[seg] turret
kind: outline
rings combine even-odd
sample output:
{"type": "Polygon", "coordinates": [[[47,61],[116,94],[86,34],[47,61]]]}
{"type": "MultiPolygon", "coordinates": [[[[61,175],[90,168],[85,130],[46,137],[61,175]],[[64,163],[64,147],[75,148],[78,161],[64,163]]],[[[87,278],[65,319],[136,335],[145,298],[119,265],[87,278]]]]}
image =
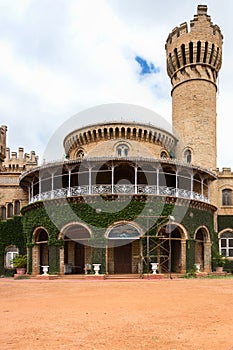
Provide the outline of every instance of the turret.
{"type": "Polygon", "coordinates": [[[186,22],[174,29],[169,35],[166,42],[167,70],[172,86],[172,115],[174,131],[176,132],[179,140],[176,157],[210,169],[216,168],[216,104],[217,78],[222,62],[222,43],[223,37],[219,27],[213,24],[209,15],[207,15],[207,6],[203,5],[199,5],[197,9],[197,14],[190,22],[190,31],[186,22]]]}
{"type": "Polygon", "coordinates": [[[3,125],[0,128],[0,166],[1,168],[2,163],[4,160],[6,156],[6,138],[7,126],[3,125]]]}

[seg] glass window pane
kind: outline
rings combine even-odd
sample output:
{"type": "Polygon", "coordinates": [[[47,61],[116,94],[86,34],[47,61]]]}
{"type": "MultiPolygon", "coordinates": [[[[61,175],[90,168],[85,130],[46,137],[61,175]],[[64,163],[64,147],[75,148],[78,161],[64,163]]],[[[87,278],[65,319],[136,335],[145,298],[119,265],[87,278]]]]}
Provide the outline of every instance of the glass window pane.
{"type": "Polygon", "coordinates": [[[233,257],[233,249],[229,249],[229,256],[232,257],[233,257]]]}
{"type": "Polygon", "coordinates": [[[221,248],[226,247],[226,241],[228,240],[224,239],[221,239],[221,247],[223,247],[221,248]]]}
{"type": "Polygon", "coordinates": [[[225,249],[221,249],[221,251],[222,255],[227,256],[227,250],[225,249]]]}

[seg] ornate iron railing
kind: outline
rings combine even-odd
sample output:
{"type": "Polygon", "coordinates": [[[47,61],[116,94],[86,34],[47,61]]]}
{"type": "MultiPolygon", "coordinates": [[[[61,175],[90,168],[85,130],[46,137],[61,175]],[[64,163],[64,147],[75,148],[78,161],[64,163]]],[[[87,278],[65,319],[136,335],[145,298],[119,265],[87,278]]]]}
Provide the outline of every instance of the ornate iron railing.
{"type": "Polygon", "coordinates": [[[64,188],[56,189],[51,191],[43,192],[32,197],[29,203],[33,203],[40,200],[45,200],[59,198],[64,198],[74,196],[90,195],[105,194],[132,194],[130,195],[139,194],[151,195],[168,196],[173,196],[178,198],[193,199],[204,202],[209,203],[209,199],[203,195],[189,190],[176,188],[172,187],[161,186],[157,187],[156,185],[142,185],[122,184],[112,185],[108,184],[106,185],[94,185],[90,186],[86,185],[80,186],[76,186],[68,188],[64,188]]]}

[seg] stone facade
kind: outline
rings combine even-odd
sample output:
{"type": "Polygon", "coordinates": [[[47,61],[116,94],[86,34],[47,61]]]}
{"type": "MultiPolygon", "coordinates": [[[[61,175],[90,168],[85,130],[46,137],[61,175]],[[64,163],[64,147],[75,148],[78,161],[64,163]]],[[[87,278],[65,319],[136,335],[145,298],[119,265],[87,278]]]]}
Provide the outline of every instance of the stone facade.
{"type": "Polygon", "coordinates": [[[20,214],[20,209],[25,206],[21,212],[25,217],[27,230],[28,255],[32,256],[27,270],[35,276],[41,272],[40,265],[49,264],[52,271],[60,274],[79,273],[87,272],[86,268],[94,262],[103,264],[101,270],[107,274],[120,273],[119,265],[124,265],[121,271],[126,273],[141,274],[150,264],[156,258],[160,265],[160,272],[169,272],[184,273],[196,263],[200,264],[202,271],[208,273],[212,270],[212,246],[219,243],[220,249],[226,252],[229,262],[233,261],[233,249],[231,245],[233,238],[233,173],[230,168],[217,169],[216,134],[216,106],[217,76],[222,64],[222,35],[218,26],[212,23],[206,6],[200,4],[188,30],[188,23],[183,23],[169,34],[166,42],[167,70],[172,86],[172,109],[173,133],[155,125],[132,122],[110,122],[103,124],[94,124],[74,130],[65,137],[64,144],[66,159],[58,163],[44,164],[39,168],[37,163],[38,158],[33,151],[29,154],[24,154],[23,148],[18,148],[18,153],[10,151],[6,146],[6,125],[0,128],[0,182],[1,194],[0,201],[2,221],[20,214]],[[137,223],[121,208],[137,201],[146,205],[139,215],[140,219],[137,223]],[[59,228],[55,229],[42,209],[42,201],[53,208],[52,215],[59,217],[59,228]],[[174,222],[170,223],[171,217],[165,209],[166,215],[157,212],[160,203],[164,209],[177,207],[174,222]],[[148,222],[159,217],[164,220],[151,234],[148,222]],[[129,254],[129,259],[125,261],[118,246],[112,246],[112,241],[123,242],[125,254],[129,254]],[[73,216],[75,211],[83,210],[82,219],[73,216]],[[73,237],[73,233],[81,235],[84,248],[78,243],[79,236],[73,237]],[[72,213],[66,211],[68,203],[72,205],[72,213]],[[101,250],[97,245],[102,240],[101,250]],[[40,212],[36,220],[35,211],[40,212]],[[221,243],[222,231],[225,235],[221,243]],[[111,209],[109,218],[106,212],[111,209]],[[132,234],[135,239],[129,242],[132,234]],[[60,206],[61,212],[56,214],[60,206]]]}
{"type": "Polygon", "coordinates": [[[0,199],[1,219],[5,220],[15,215],[20,215],[20,209],[28,203],[28,194],[26,190],[19,186],[19,177],[23,172],[33,168],[38,165],[38,158],[33,150],[29,153],[24,153],[24,149],[20,147],[18,150],[18,153],[14,151],[10,152],[10,149],[6,145],[6,138],[7,126],[1,126],[1,135],[0,142],[1,152],[0,156],[1,160],[0,183],[0,188],[1,192],[0,199]]]}

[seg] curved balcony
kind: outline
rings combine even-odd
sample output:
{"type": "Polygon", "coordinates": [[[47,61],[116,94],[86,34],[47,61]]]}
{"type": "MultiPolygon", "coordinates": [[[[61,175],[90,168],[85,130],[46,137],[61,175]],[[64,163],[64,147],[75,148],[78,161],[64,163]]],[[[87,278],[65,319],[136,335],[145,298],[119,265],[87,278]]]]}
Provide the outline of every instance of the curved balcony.
{"type": "Polygon", "coordinates": [[[187,199],[192,199],[208,203],[210,202],[208,198],[198,193],[191,191],[183,189],[176,188],[163,186],[137,185],[139,186],[132,185],[128,185],[125,184],[121,185],[94,185],[90,186],[86,185],[82,186],[76,186],[68,188],[62,188],[54,190],[43,192],[31,197],[30,204],[42,200],[47,200],[59,198],[65,198],[73,196],[94,195],[99,195],[103,194],[110,195],[120,195],[124,194],[131,195],[140,194],[149,195],[166,196],[170,196],[187,199]]]}

